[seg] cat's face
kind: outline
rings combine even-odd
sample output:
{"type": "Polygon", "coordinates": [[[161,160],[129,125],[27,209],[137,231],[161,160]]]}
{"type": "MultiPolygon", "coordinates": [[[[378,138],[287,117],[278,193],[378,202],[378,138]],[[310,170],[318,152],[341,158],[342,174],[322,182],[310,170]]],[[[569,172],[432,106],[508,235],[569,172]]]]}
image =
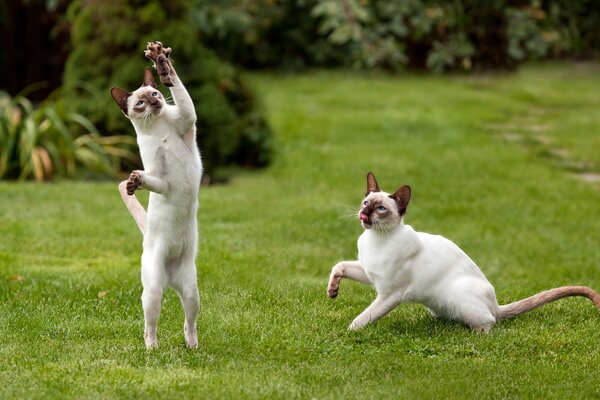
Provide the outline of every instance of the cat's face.
{"type": "Polygon", "coordinates": [[[121,109],[125,116],[133,120],[138,120],[147,121],[160,116],[164,108],[165,101],[162,95],[158,90],[151,70],[147,67],[144,73],[144,78],[142,86],[132,93],[130,93],[122,89],[115,87],[111,88],[111,94],[114,100],[121,109]]]}
{"type": "Polygon", "coordinates": [[[410,187],[405,185],[400,188],[393,194],[389,194],[380,190],[373,174],[369,173],[367,177],[367,193],[358,212],[358,216],[364,229],[373,229],[379,231],[389,231],[398,225],[406,212],[411,193],[410,187]]]}
{"type": "Polygon", "coordinates": [[[128,107],[127,114],[130,119],[146,120],[160,115],[163,109],[165,102],[161,93],[155,88],[151,86],[143,86],[132,93],[128,100],[128,107]]]}

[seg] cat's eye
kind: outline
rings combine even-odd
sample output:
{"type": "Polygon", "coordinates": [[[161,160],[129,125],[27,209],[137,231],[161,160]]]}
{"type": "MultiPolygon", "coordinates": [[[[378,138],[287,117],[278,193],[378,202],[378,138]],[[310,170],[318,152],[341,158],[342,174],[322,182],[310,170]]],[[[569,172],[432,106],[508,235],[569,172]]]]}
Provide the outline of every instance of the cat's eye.
{"type": "Polygon", "coordinates": [[[369,203],[366,199],[363,203],[363,205],[367,206],[369,203]]]}
{"type": "Polygon", "coordinates": [[[377,206],[377,210],[381,212],[384,212],[388,210],[383,206],[379,206],[378,208],[377,206]]]}
{"type": "Polygon", "coordinates": [[[153,91],[152,96],[156,97],[158,94],[158,92],[154,92],[153,91]]]}
{"type": "Polygon", "coordinates": [[[140,100],[140,101],[137,102],[136,106],[138,106],[138,107],[142,105],[143,105],[144,102],[140,100]]]}

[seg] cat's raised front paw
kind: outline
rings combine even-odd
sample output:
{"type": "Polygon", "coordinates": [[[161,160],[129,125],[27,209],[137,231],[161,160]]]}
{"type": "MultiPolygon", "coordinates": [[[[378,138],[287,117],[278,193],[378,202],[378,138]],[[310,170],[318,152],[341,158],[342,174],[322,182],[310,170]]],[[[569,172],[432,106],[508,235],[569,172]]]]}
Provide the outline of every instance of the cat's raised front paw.
{"type": "Polygon", "coordinates": [[[127,182],[126,185],[127,192],[130,196],[134,194],[138,187],[139,187],[143,184],[143,180],[142,176],[141,171],[136,170],[131,173],[127,182]]]}
{"type": "Polygon", "coordinates": [[[328,296],[333,299],[337,297],[339,290],[339,285],[342,278],[342,273],[338,272],[333,272],[331,275],[328,286],[327,291],[328,296]]]}
{"type": "Polygon", "coordinates": [[[158,71],[161,82],[168,87],[173,86],[173,69],[171,64],[170,55],[172,51],[170,47],[164,47],[160,40],[155,42],[148,42],[147,47],[144,53],[145,57],[153,61],[155,69],[158,71]]]}

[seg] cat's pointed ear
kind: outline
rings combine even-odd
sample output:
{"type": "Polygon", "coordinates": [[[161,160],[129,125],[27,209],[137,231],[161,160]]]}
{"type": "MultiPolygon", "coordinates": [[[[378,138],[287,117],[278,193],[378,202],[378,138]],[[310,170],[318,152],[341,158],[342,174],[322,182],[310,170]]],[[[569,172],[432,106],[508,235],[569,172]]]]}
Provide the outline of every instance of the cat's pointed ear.
{"type": "Polygon", "coordinates": [[[394,199],[397,205],[399,214],[401,216],[405,215],[411,196],[411,189],[409,185],[404,185],[397,190],[394,194],[389,196],[394,199]]]}
{"type": "Polygon", "coordinates": [[[110,91],[112,97],[116,103],[120,108],[127,117],[128,115],[128,109],[127,105],[128,99],[131,94],[123,89],[116,87],[112,87],[110,91]]]}
{"type": "Polygon", "coordinates": [[[157,84],[156,84],[152,70],[148,67],[146,67],[144,73],[144,78],[142,87],[143,86],[152,86],[153,88],[157,88],[157,84]]]}
{"type": "Polygon", "coordinates": [[[367,175],[367,190],[365,195],[367,195],[372,192],[379,192],[381,191],[378,185],[375,177],[373,173],[369,172],[367,175]]]}

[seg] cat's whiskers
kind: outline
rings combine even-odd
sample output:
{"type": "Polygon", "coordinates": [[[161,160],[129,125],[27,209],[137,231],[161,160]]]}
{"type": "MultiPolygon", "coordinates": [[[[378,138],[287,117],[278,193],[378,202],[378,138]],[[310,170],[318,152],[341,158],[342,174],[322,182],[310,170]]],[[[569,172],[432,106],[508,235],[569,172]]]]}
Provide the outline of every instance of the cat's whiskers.
{"type": "Polygon", "coordinates": [[[357,210],[352,207],[346,207],[346,209],[339,213],[339,217],[340,219],[349,220],[357,219],[358,218],[359,210],[357,210]]]}
{"type": "Polygon", "coordinates": [[[376,229],[389,235],[392,231],[392,227],[390,226],[386,223],[378,219],[372,219],[373,224],[375,225],[376,229]]]}

